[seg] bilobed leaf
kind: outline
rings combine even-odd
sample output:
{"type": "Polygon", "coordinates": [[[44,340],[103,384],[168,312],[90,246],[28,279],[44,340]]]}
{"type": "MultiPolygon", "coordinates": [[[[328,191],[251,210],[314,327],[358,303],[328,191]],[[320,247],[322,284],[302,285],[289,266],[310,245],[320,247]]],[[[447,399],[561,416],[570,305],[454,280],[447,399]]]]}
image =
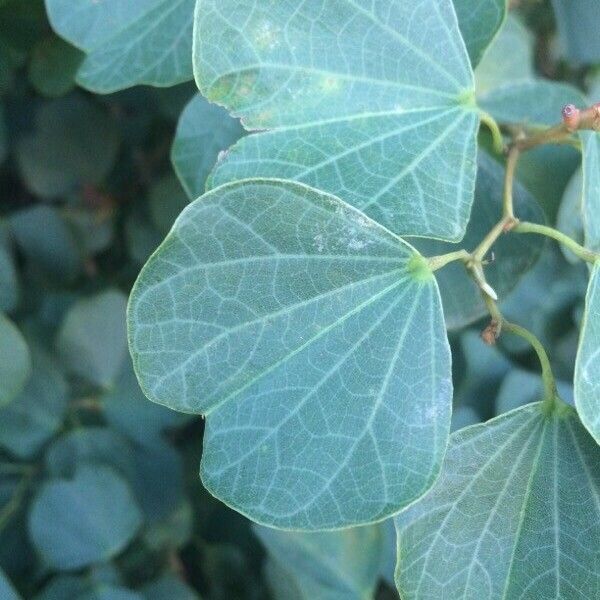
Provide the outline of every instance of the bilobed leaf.
{"type": "Polygon", "coordinates": [[[211,104],[200,95],[196,95],[188,104],[180,117],[171,153],[172,162],[182,184],[190,197],[194,199],[203,194],[205,190],[207,177],[221,155],[241,137],[244,131],[239,121],[230,117],[224,109],[215,105],[211,104]]]}
{"type": "Polygon", "coordinates": [[[56,570],[72,570],[107,560],[115,556],[133,539],[142,523],[140,512],[127,484],[115,471],[103,466],[94,465],[79,467],[71,480],[51,480],[42,487],[34,500],[29,517],[29,529],[33,543],[47,564],[56,570]]]}
{"type": "Polygon", "coordinates": [[[314,0],[297,5],[276,0],[205,0],[198,3],[196,12],[194,65],[198,86],[207,99],[224,105],[249,128],[270,130],[243,138],[218,165],[209,183],[213,186],[249,177],[274,177],[299,181],[337,195],[398,234],[427,236],[456,241],[463,237],[472,204],[476,165],[476,135],[480,119],[474,103],[473,74],[450,0],[429,0],[417,3],[386,0],[366,5],[352,0],[330,3],[314,0]]]}
{"type": "Polygon", "coordinates": [[[450,417],[451,387],[450,358],[437,285],[423,258],[413,248],[339,199],[296,183],[271,180],[254,180],[231,184],[212,191],[186,208],[163,244],[146,265],[133,290],[128,310],[130,348],[141,387],[150,399],[181,411],[208,414],[201,471],[204,484],[218,497],[257,521],[280,527],[303,529],[335,528],[383,519],[425,492],[435,476],[446,444],[450,417]]]}
{"type": "Polygon", "coordinates": [[[507,11],[507,0],[453,0],[454,7],[457,15],[459,26],[474,69],[481,59],[484,52],[493,40],[504,21],[507,11]]]}
{"type": "Polygon", "coordinates": [[[140,84],[170,86],[193,78],[191,61],[194,0],[105,0],[101,2],[73,0],[47,0],[47,9],[52,26],[58,34],[86,52],[86,57],[79,71],[77,79],[82,86],[99,93],[107,93],[140,84]]]}
{"type": "Polygon", "coordinates": [[[600,261],[594,268],[591,277],[587,294],[585,311],[581,331],[575,371],[575,401],[577,409],[583,422],[596,441],[600,444],[600,305],[600,261]]]}
{"type": "Polygon", "coordinates": [[[574,410],[565,406],[550,414],[544,414],[540,402],[520,408],[486,423],[466,428],[453,434],[440,477],[427,497],[396,516],[399,559],[396,578],[402,600],[457,598],[538,600],[542,598],[585,600],[600,596],[600,574],[598,549],[600,545],[600,450],[582,426],[574,410]]]}
{"type": "Polygon", "coordinates": [[[580,133],[583,154],[582,163],[583,180],[581,204],[583,219],[585,246],[600,253],[600,134],[586,131],[580,133]]]}
{"type": "MultiPolygon", "coordinates": [[[[473,251],[497,222],[502,210],[502,197],[504,168],[483,151],[479,150],[478,167],[474,206],[465,236],[459,244],[416,238],[409,241],[425,256],[441,255],[463,248],[473,251]]],[[[517,286],[523,275],[535,264],[543,247],[543,239],[536,236],[503,236],[494,246],[494,261],[486,266],[486,278],[502,300],[517,286]]],[[[487,314],[487,308],[476,285],[461,263],[454,263],[435,273],[443,301],[445,319],[448,329],[456,329],[466,326],[487,314]]],[[[539,204],[517,180],[514,186],[515,214],[522,220],[544,223],[544,215],[539,204]]]]}
{"type": "MultiPolygon", "coordinates": [[[[286,578],[296,591],[293,600],[310,600],[318,598],[325,600],[360,600],[373,597],[379,577],[384,545],[383,525],[379,524],[339,531],[312,533],[286,532],[258,526],[254,530],[266,549],[271,560],[275,563],[279,578],[286,578]]],[[[276,600],[283,600],[291,597],[275,593],[276,600]]],[[[271,576],[271,583],[277,586],[277,582],[271,576]]]]}
{"type": "Polygon", "coordinates": [[[65,366],[74,374],[102,387],[109,387],[115,380],[121,371],[126,355],[127,346],[125,316],[127,299],[124,294],[115,290],[108,290],[95,296],[81,300],[71,307],[64,320],[58,334],[56,345],[65,366]]]}
{"type": "Polygon", "coordinates": [[[12,401],[22,390],[25,385],[30,374],[31,366],[31,360],[28,345],[14,323],[0,313],[0,407],[12,401]]]}

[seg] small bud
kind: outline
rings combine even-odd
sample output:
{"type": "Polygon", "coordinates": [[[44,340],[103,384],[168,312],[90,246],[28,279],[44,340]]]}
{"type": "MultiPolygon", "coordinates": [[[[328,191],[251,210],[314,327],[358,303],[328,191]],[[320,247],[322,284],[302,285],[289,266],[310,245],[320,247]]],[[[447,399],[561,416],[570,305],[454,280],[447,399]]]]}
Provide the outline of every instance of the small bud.
{"type": "Polygon", "coordinates": [[[576,108],[573,104],[568,104],[563,107],[562,111],[562,115],[563,121],[568,129],[571,131],[574,131],[578,129],[580,122],[581,115],[580,110],[576,108]]]}
{"type": "Polygon", "coordinates": [[[481,286],[481,289],[491,298],[495,301],[497,301],[498,297],[495,291],[487,282],[483,282],[481,286]]]}
{"type": "Polygon", "coordinates": [[[500,330],[498,322],[496,320],[492,320],[491,322],[485,329],[481,334],[482,339],[487,345],[492,346],[495,344],[499,336],[500,330]]]}

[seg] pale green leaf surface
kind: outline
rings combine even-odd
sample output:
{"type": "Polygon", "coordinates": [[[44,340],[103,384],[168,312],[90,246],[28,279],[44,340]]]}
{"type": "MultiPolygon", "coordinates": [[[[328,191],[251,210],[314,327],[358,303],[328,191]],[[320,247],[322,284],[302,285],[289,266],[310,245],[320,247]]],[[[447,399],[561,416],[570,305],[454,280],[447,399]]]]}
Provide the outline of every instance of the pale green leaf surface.
{"type": "Polygon", "coordinates": [[[106,0],[99,2],[92,0],[46,0],[49,17],[53,27],[60,35],[86,51],[87,55],[79,71],[77,79],[82,86],[99,93],[107,93],[140,84],[171,86],[193,78],[191,65],[193,16],[195,0],[106,0]]]}
{"type": "Polygon", "coordinates": [[[456,12],[461,33],[466,45],[473,67],[477,66],[483,55],[501,27],[505,19],[507,11],[507,0],[453,0],[454,7],[456,12]]]}
{"type": "Polygon", "coordinates": [[[72,480],[52,480],[43,485],[33,503],[29,517],[29,528],[32,540],[36,548],[48,565],[59,570],[76,569],[107,560],[115,556],[133,539],[142,523],[141,514],[126,482],[114,471],[106,467],[96,465],[79,467],[72,480]]]}
{"type": "MultiPolygon", "coordinates": [[[[472,252],[495,225],[502,211],[502,197],[504,168],[480,149],[474,203],[470,221],[464,239],[458,244],[417,238],[408,240],[425,256],[441,255],[465,248],[472,252]]],[[[536,236],[502,236],[494,246],[494,261],[486,266],[486,278],[502,300],[516,287],[522,276],[536,263],[543,245],[543,239],[536,236]]],[[[466,326],[487,314],[487,309],[478,288],[461,263],[453,263],[435,273],[442,297],[446,326],[451,330],[466,326]]],[[[524,220],[544,223],[544,214],[536,200],[516,181],[514,187],[514,203],[517,216],[524,220]]]]}
{"type": "Polygon", "coordinates": [[[201,471],[204,483],[215,495],[255,520],[285,528],[330,528],[382,519],[425,492],[437,470],[449,430],[451,390],[450,359],[437,284],[418,253],[401,240],[337,198],[291,182],[256,180],[223,186],[191,204],[179,218],[166,240],[142,271],[131,295],[128,315],[130,348],[141,387],[150,399],[181,411],[208,414],[201,471]]]}
{"type": "Polygon", "coordinates": [[[570,59],[579,63],[597,63],[600,59],[600,40],[598,34],[598,23],[600,19],[600,4],[595,0],[551,0],[556,14],[556,20],[562,43],[570,59]]]}
{"type": "MultiPolygon", "coordinates": [[[[565,189],[559,209],[557,220],[557,228],[580,244],[584,244],[584,237],[582,208],[583,174],[580,168],[573,175],[565,189]]],[[[561,249],[566,259],[571,263],[579,262],[580,259],[572,252],[565,247],[561,246],[561,249]]]]}
{"type": "Polygon", "coordinates": [[[516,410],[484,424],[466,428],[452,435],[441,476],[427,497],[397,516],[399,561],[396,576],[401,597],[405,600],[456,598],[523,600],[555,599],[586,600],[600,596],[600,450],[581,425],[573,409],[565,408],[546,417],[537,403],[516,410]]]}
{"type": "Polygon", "coordinates": [[[22,390],[30,376],[31,366],[31,358],[27,343],[13,322],[0,313],[0,407],[12,401],[22,390]]]}
{"type": "Polygon", "coordinates": [[[542,127],[554,125],[562,121],[561,110],[565,104],[572,103],[579,107],[587,106],[587,101],[581,92],[568,84],[539,80],[507,83],[479,96],[478,103],[481,107],[492,115],[498,122],[522,124],[534,127],[542,127]]]}
{"type": "Polygon", "coordinates": [[[586,131],[580,133],[583,149],[582,169],[583,173],[583,186],[581,204],[583,219],[585,246],[600,253],[600,134],[586,131]]]}
{"type": "Polygon", "coordinates": [[[127,301],[124,294],[115,290],[109,290],[92,297],[81,300],[71,307],[64,319],[57,337],[56,347],[66,367],[74,374],[102,387],[108,387],[115,381],[121,370],[127,353],[126,326],[125,314],[127,301]]]}
{"type": "Polygon", "coordinates": [[[600,262],[593,269],[587,294],[585,311],[581,330],[580,339],[576,363],[574,384],[575,388],[575,401],[577,409],[584,424],[598,443],[600,444],[600,262]]]}
{"type": "Polygon", "coordinates": [[[464,235],[472,203],[476,166],[476,135],[480,119],[473,104],[473,75],[450,0],[429,0],[419,3],[379,0],[366,6],[353,0],[331,3],[315,0],[300,5],[272,0],[258,3],[250,0],[205,0],[197,4],[194,61],[198,86],[207,99],[224,105],[249,128],[271,130],[243,138],[218,165],[209,183],[213,186],[248,177],[270,177],[294,179],[337,195],[398,234],[428,236],[457,241],[464,235]]]}
{"type": "MultiPolygon", "coordinates": [[[[304,600],[360,600],[373,597],[380,573],[384,540],[382,524],[330,532],[308,533],[278,531],[257,525],[254,530],[266,549],[269,556],[288,578],[292,579],[296,593],[296,598],[304,600]]],[[[278,595],[276,600],[284,600],[284,596],[278,595]]]]}
{"type": "Polygon", "coordinates": [[[32,353],[33,363],[32,372],[22,392],[9,404],[0,410],[0,445],[21,459],[32,458],[46,441],[56,433],[62,425],[68,399],[68,390],[65,378],[49,358],[34,348],[32,353]]]}
{"type": "Polygon", "coordinates": [[[17,593],[13,587],[10,581],[3,571],[0,568],[0,597],[3,600],[20,600],[21,597],[17,593]]]}
{"type": "Polygon", "coordinates": [[[188,104],[180,117],[171,153],[172,162],[180,180],[189,196],[194,199],[203,194],[205,190],[207,177],[219,158],[242,136],[244,131],[238,120],[234,119],[221,107],[211,104],[200,95],[196,95],[188,104]]]}
{"type": "Polygon", "coordinates": [[[476,69],[475,74],[476,90],[479,96],[501,85],[523,79],[532,79],[534,75],[533,46],[534,42],[533,35],[515,14],[509,14],[497,37],[492,43],[476,69]]]}

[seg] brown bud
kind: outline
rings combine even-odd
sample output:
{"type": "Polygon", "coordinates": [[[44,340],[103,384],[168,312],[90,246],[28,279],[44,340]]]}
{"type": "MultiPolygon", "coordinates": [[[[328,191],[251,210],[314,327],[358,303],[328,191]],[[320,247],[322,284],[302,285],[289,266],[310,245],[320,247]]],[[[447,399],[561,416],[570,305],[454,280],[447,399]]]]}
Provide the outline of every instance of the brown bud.
{"type": "Polygon", "coordinates": [[[490,323],[481,334],[482,341],[490,346],[494,346],[499,336],[500,331],[499,324],[496,320],[492,320],[490,323]]]}
{"type": "Polygon", "coordinates": [[[571,131],[576,131],[579,127],[581,116],[580,110],[576,108],[573,104],[568,104],[563,107],[562,111],[562,115],[563,121],[567,128],[571,131]]]}

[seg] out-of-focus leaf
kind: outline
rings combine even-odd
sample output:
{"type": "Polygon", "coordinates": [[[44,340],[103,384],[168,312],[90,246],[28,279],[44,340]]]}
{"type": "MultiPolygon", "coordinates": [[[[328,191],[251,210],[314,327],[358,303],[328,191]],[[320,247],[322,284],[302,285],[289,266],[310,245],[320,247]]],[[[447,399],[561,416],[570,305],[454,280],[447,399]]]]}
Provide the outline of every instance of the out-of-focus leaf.
{"type": "Polygon", "coordinates": [[[583,159],[582,166],[583,177],[581,205],[583,218],[585,245],[596,252],[600,252],[600,134],[586,131],[580,133],[582,144],[583,159]]]}
{"type": "Polygon", "coordinates": [[[479,414],[472,406],[463,405],[453,409],[451,427],[451,431],[453,432],[468,426],[481,422],[481,418],[479,414]]]}
{"type": "Polygon", "coordinates": [[[116,587],[109,585],[99,585],[93,589],[85,592],[77,597],[76,600],[144,600],[144,596],[134,591],[121,587],[116,587]]]}
{"type": "Polygon", "coordinates": [[[540,402],[517,409],[483,424],[466,428],[453,434],[440,477],[428,496],[396,516],[399,544],[399,559],[396,578],[400,595],[404,600],[454,598],[538,600],[542,598],[564,598],[586,600],[600,595],[600,572],[597,567],[600,542],[600,450],[578,420],[575,410],[565,405],[545,415],[540,402]]]}
{"type": "Polygon", "coordinates": [[[144,586],[141,590],[141,592],[145,600],[200,600],[199,595],[179,579],[172,575],[165,575],[157,580],[144,586]]]}
{"type": "Polygon", "coordinates": [[[27,343],[14,323],[0,313],[0,407],[12,401],[17,395],[21,393],[30,375],[31,369],[31,358],[27,343]]]}
{"type": "Polygon", "coordinates": [[[244,130],[239,121],[229,116],[226,110],[209,102],[198,94],[188,104],[180,117],[171,153],[172,162],[181,182],[190,198],[194,199],[204,193],[208,176],[219,157],[223,157],[225,152],[242,137],[244,130]]]}
{"type": "Polygon", "coordinates": [[[598,262],[593,269],[588,289],[579,345],[575,373],[575,401],[577,409],[584,424],[596,441],[600,444],[600,262],[598,262]]]}
{"type": "Polygon", "coordinates": [[[600,59],[600,38],[598,34],[598,24],[600,20],[600,4],[595,0],[552,0],[556,16],[556,21],[561,37],[564,46],[570,59],[580,63],[597,63],[600,59]]]}
{"type": "Polygon", "coordinates": [[[25,183],[34,194],[44,198],[52,199],[65,194],[84,183],[97,184],[107,175],[116,158],[119,138],[114,123],[99,107],[79,93],[70,95],[41,105],[35,117],[35,128],[33,132],[19,141],[17,145],[17,159],[25,183]]]}
{"type": "Polygon", "coordinates": [[[141,445],[148,446],[155,444],[163,431],[168,428],[180,425],[186,421],[188,417],[159,405],[149,402],[141,390],[134,373],[130,360],[126,360],[121,372],[114,385],[102,398],[103,414],[109,423],[125,435],[141,445]]]}
{"type": "MultiPolygon", "coordinates": [[[[557,219],[557,228],[580,244],[584,244],[584,237],[582,205],[583,178],[581,169],[578,169],[571,178],[565,190],[560,206],[557,219]]],[[[561,245],[561,249],[566,259],[571,263],[577,263],[580,259],[567,248],[561,245]]]]}
{"type": "Polygon", "coordinates": [[[119,474],[106,466],[80,466],[71,480],[52,480],[44,484],[35,498],[30,513],[29,524],[32,540],[47,565],[59,570],[72,570],[110,559],[120,553],[136,534],[142,524],[142,517],[129,487],[119,474]]]}
{"type": "MultiPolygon", "coordinates": [[[[497,222],[502,211],[503,168],[483,151],[480,151],[475,198],[472,215],[465,237],[459,244],[416,238],[408,240],[425,256],[433,256],[451,252],[461,248],[474,249],[497,222]]],[[[462,264],[454,263],[435,273],[443,303],[445,321],[448,329],[457,329],[466,326],[488,313],[480,292],[462,264]]],[[[501,299],[506,297],[519,282],[521,278],[535,263],[543,246],[543,239],[533,236],[501,237],[494,247],[495,260],[486,266],[486,278],[501,299]]],[[[535,222],[544,222],[544,214],[536,201],[519,183],[515,181],[514,196],[516,214],[522,219],[535,222]]]]}
{"type": "Polygon", "coordinates": [[[0,598],[3,600],[20,600],[20,596],[16,592],[8,578],[0,568],[0,598]]]}
{"type": "Polygon", "coordinates": [[[12,250],[3,238],[2,232],[0,235],[0,312],[10,312],[16,308],[19,298],[19,283],[12,250]]]}
{"type": "MultiPolygon", "coordinates": [[[[537,402],[543,395],[544,388],[541,376],[521,369],[515,368],[507,374],[502,383],[496,399],[496,414],[499,415],[529,403],[537,402]]],[[[557,381],[557,390],[561,398],[570,405],[574,404],[573,388],[572,384],[562,381],[557,381]]]]}
{"type": "Polygon", "coordinates": [[[78,73],[78,82],[85,87],[99,93],[107,93],[140,84],[169,86],[192,79],[192,31],[195,0],[108,0],[82,3],[78,0],[46,0],[48,14],[53,27],[57,33],[85,51],[87,55],[78,73]]]}
{"type": "Polygon", "coordinates": [[[64,575],[58,575],[48,583],[40,593],[35,596],[35,600],[61,600],[72,599],[77,600],[79,596],[89,591],[91,584],[88,580],[80,576],[64,575]]]}
{"type": "MultiPolygon", "coordinates": [[[[271,559],[282,572],[283,576],[290,578],[294,583],[296,594],[292,596],[295,600],[310,600],[318,598],[330,600],[359,600],[372,597],[380,575],[384,539],[382,526],[378,524],[369,526],[329,532],[307,533],[280,531],[256,525],[255,532],[267,549],[271,559]]],[[[275,593],[276,600],[285,600],[285,596],[275,593]]],[[[276,593],[278,587],[276,581],[271,578],[276,593]]]]}
{"type": "Polygon", "coordinates": [[[158,231],[164,235],[170,230],[176,218],[189,202],[185,192],[178,180],[174,175],[170,175],[158,180],[151,189],[149,195],[149,205],[150,213],[153,223],[158,231]]]}
{"type": "Polygon", "coordinates": [[[114,383],[124,364],[127,346],[125,317],[127,300],[123,293],[113,290],[109,290],[89,298],[81,300],[69,309],[57,337],[57,348],[66,368],[72,373],[90,382],[102,387],[109,387],[114,383]]]}
{"type": "Polygon", "coordinates": [[[507,10],[507,0],[453,0],[454,7],[456,12],[461,33],[469,54],[473,68],[477,66],[484,52],[493,40],[504,21],[507,10]]]}
{"type": "Polygon", "coordinates": [[[72,231],[56,208],[45,205],[38,205],[18,211],[10,217],[10,230],[19,248],[32,264],[34,268],[39,269],[50,278],[54,278],[60,281],[71,281],[79,274],[82,264],[82,255],[72,231]]]}
{"type": "MultiPolygon", "coordinates": [[[[22,392],[7,406],[0,410],[0,445],[21,459],[31,458],[37,453],[41,446],[53,436],[61,426],[67,405],[68,395],[67,384],[61,372],[51,360],[40,351],[34,349],[32,353],[33,359],[33,366],[31,374],[22,392]]],[[[2,357],[0,357],[0,372],[2,369],[2,357]]]]}
{"type": "Polygon", "coordinates": [[[0,106],[0,163],[2,163],[6,157],[8,152],[8,138],[6,129],[4,109],[1,103],[0,106]]]}
{"type": "Polygon", "coordinates": [[[56,97],[63,96],[75,86],[75,76],[83,58],[83,54],[78,50],[57,37],[53,35],[40,39],[33,50],[29,65],[29,79],[33,87],[41,94],[48,97],[56,97]]]}
{"type": "Polygon", "coordinates": [[[483,94],[501,85],[521,79],[530,79],[534,77],[533,60],[533,35],[515,14],[509,14],[497,37],[492,43],[475,71],[476,90],[478,94],[483,94]]]}

